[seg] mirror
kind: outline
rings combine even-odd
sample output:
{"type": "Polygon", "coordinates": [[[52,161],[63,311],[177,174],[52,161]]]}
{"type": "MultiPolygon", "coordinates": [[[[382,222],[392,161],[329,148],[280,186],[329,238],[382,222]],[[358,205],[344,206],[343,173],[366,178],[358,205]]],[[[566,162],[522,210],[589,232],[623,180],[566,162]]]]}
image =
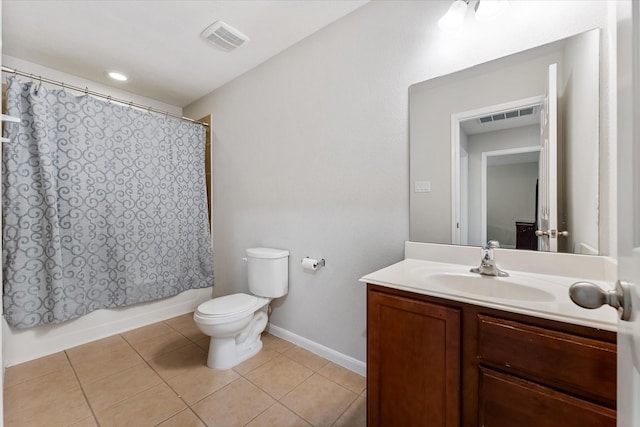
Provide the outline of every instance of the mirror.
{"type": "Polygon", "coordinates": [[[410,241],[482,246],[489,240],[497,240],[506,248],[592,254],[599,254],[599,159],[600,115],[600,30],[596,29],[569,38],[502,58],[451,74],[415,84],[409,88],[410,154],[410,241]]]}

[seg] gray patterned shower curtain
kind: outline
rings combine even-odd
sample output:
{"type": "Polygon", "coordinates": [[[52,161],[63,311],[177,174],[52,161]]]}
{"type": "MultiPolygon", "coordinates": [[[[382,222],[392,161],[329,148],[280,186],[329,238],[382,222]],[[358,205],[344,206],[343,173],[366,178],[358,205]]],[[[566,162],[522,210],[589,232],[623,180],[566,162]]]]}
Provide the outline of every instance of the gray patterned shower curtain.
{"type": "Polygon", "coordinates": [[[63,90],[49,90],[34,82],[24,83],[11,76],[7,92],[7,114],[21,118],[21,123],[7,123],[4,135],[12,141],[4,144],[3,161],[3,295],[4,315],[11,326],[26,328],[45,323],[56,323],[81,316],[98,309],[117,307],[173,296],[188,289],[213,286],[212,254],[207,211],[204,168],[205,130],[203,126],[106,102],[87,96],[76,97],[63,90]]]}

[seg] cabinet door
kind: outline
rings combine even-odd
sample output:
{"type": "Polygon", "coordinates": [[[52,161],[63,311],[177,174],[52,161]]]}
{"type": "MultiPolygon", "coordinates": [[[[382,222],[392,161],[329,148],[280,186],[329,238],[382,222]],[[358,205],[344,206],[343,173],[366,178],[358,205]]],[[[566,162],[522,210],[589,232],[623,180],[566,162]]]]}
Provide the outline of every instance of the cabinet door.
{"type": "Polygon", "coordinates": [[[615,411],[518,378],[486,369],[480,368],[479,405],[479,426],[486,427],[585,427],[616,427],[615,411]]]}
{"type": "Polygon", "coordinates": [[[368,400],[368,426],[400,426],[459,427],[460,416],[460,310],[384,293],[368,291],[368,346],[367,350],[368,400]]]}

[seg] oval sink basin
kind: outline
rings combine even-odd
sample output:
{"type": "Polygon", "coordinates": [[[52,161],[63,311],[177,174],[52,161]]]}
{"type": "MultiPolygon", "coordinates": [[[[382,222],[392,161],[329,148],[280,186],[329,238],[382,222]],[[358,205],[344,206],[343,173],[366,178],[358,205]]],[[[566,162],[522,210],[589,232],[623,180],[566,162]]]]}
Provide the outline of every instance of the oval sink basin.
{"type": "MultiPolygon", "coordinates": [[[[481,296],[502,299],[526,301],[547,302],[556,300],[554,295],[536,287],[520,283],[510,277],[502,278],[469,274],[441,273],[428,276],[427,280],[434,282],[450,289],[468,294],[473,294],[481,296]]],[[[530,282],[531,279],[524,279],[530,282]]]]}

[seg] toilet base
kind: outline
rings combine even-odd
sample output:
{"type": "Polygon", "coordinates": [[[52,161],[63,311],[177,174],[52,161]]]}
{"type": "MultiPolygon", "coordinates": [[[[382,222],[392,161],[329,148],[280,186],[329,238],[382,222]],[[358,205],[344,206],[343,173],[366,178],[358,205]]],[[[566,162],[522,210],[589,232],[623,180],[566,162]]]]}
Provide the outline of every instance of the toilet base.
{"type": "Polygon", "coordinates": [[[258,310],[249,323],[238,335],[227,337],[211,337],[209,347],[207,362],[207,366],[210,368],[223,370],[232,368],[242,362],[256,355],[262,348],[261,334],[266,327],[267,321],[267,317],[266,310],[258,310]]]}
{"type": "MultiPolygon", "coordinates": [[[[210,343],[207,361],[207,365],[209,368],[223,370],[230,369],[248,359],[256,355],[262,349],[263,345],[261,340],[256,341],[253,345],[247,348],[243,351],[234,351],[236,354],[234,358],[222,357],[223,356],[220,351],[220,343],[214,344],[214,339],[212,338],[210,343]]],[[[234,343],[231,344],[235,347],[234,343]]]]}

